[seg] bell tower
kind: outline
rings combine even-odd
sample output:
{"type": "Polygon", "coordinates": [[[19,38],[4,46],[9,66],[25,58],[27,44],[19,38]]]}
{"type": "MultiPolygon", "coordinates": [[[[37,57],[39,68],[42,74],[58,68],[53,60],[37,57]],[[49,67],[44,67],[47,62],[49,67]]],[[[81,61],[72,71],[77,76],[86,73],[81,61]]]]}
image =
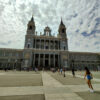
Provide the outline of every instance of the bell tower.
{"type": "Polygon", "coordinates": [[[68,44],[66,31],[66,27],[63,22],[61,18],[61,22],[59,26],[58,32],[58,36],[61,38],[60,47],[61,50],[68,50],[68,44]]]}
{"type": "Polygon", "coordinates": [[[34,20],[33,15],[32,17],[28,24],[27,25],[27,34],[30,34],[35,35],[35,29],[36,29],[34,20]]]}
{"type": "Polygon", "coordinates": [[[25,37],[25,46],[23,47],[28,48],[33,48],[33,40],[32,35],[35,35],[35,29],[36,29],[34,20],[33,15],[31,19],[28,23],[27,26],[27,33],[25,37]]]}
{"type": "Polygon", "coordinates": [[[60,37],[63,38],[67,38],[66,35],[66,28],[61,18],[61,22],[59,26],[58,32],[60,37]]]}

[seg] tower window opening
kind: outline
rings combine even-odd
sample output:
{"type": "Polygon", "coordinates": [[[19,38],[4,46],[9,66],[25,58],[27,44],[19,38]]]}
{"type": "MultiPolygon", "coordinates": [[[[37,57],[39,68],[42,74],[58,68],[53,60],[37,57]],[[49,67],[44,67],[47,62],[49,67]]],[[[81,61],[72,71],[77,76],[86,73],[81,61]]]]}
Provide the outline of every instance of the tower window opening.
{"type": "Polygon", "coordinates": [[[29,26],[29,29],[32,30],[32,26],[29,26]]]}
{"type": "Polygon", "coordinates": [[[28,48],[30,48],[30,44],[28,44],[28,48]]]}
{"type": "Polygon", "coordinates": [[[66,30],[62,29],[62,33],[65,33],[65,31],[66,30]]]}

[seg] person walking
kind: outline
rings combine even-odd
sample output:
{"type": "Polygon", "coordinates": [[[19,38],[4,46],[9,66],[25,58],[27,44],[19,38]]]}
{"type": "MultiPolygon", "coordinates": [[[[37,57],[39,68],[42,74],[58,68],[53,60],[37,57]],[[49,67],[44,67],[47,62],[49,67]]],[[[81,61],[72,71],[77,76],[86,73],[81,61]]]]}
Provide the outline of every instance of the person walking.
{"type": "Polygon", "coordinates": [[[72,69],[72,74],[74,78],[75,76],[75,71],[73,67],[72,69]]]}
{"type": "Polygon", "coordinates": [[[87,67],[85,67],[85,70],[84,79],[86,79],[88,86],[90,90],[90,92],[94,92],[93,87],[91,83],[91,80],[93,77],[91,73],[87,67]]]}
{"type": "Polygon", "coordinates": [[[63,69],[61,67],[60,72],[62,74],[63,69]]]}
{"type": "Polygon", "coordinates": [[[60,70],[58,67],[58,72],[59,74],[60,70]]]}

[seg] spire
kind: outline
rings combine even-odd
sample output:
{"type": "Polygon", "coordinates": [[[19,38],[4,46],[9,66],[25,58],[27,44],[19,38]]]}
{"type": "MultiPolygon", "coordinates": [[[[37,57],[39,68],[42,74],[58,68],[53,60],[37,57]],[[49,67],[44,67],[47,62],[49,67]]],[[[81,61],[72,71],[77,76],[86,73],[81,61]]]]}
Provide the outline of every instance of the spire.
{"type": "Polygon", "coordinates": [[[31,21],[34,21],[33,14],[32,15],[31,21]]]}
{"type": "Polygon", "coordinates": [[[62,20],[62,16],[61,19],[61,23],[59,24],[64,25],[63,21],[62,20]]]}

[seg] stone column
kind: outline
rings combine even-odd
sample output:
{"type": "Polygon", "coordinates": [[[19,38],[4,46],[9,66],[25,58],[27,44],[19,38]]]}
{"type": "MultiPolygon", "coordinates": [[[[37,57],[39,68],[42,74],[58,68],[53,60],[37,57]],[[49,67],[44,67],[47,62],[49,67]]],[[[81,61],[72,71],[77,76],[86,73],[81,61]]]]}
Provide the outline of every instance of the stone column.
{"type": "Polygon", "coordinates": [[[55,51],[56,49],[56,39],[55,41],[55,51]]]}
{"type": "Polygon", "coordinates": [[[51,55],[49,53],[49,68],[51,64],[50,65],[51,61],[51,55]]]}
{"type": "Polygon", "coordinates": [[[55,66],[55,53],[53,59],[54,57],[54,68],[55,66]]]}
{"type": "Polygon", "coordinates": [[[61,55],[59,53],[59,64],[61,68],[61,55]]]}
{"type": "Polygon", "coordinates": [[[35,50],[36,48],[36,38],[35,40],[35,50]]]}
{"type": "Polygon", "coordinates": [[[41,38],[39,44],[39,49],[41,49],[41,38]]]}
{"type": "Polygon", "coordinates": [[[57,42],[58,44],[58,51],[59,49],[59,41],[57,42]]]}
{"type": "Polygon", "coordinates": [[[60,40],[59,42],[59,51],[60,49],[60,40]]]}
{"type": "Polygon", "coordinates": [[[35,66],[35,52],[34,54],[33,65],[34,68],[35,66]]]}
{"type": "Polygon", "coordinates": [[[46,48],[46,39],[45,41],[45,50],[46,48]]]}
{"type": "Polygon", "coordinates": [[[55,49],[55,40],[53,41],[54,43],[54,51],[55,49]]]}
{"type": "Polygon", "coordinates": [[[33,40],[32,43],[33,41],[32,45],[33,43],[32,48],[34,48],[34,38],[31,40],[33,40]]]}
{"type": "Polygon", "coordinates": [[[60,65],[59,54],[58,55],[58,67],[60,67],[60,65]]]}
{"type": "Polygon", "coordinates": [[[49,51],[50,49],[50,39],[49,41],[49,51]]]}
{"type": "Polygon", "coordinates": [[[44,40],[44,50],[45,48],[45,38],[44,40]]]}
{"type": "Polygon", "coordinates": [[[39,55],[38,66],[40,66],[40,53],[39,55]]]}
{"type": "Polygon", "coordinates": [[[42,38],[41,41],[41,49],[44,49],[42,47],[43,43],[42,42],[42,38]]]}
{"type": "Polygon", "coordinates": [[[45,66],[45,53],[43,56],[43,66],[45,66]]]}

